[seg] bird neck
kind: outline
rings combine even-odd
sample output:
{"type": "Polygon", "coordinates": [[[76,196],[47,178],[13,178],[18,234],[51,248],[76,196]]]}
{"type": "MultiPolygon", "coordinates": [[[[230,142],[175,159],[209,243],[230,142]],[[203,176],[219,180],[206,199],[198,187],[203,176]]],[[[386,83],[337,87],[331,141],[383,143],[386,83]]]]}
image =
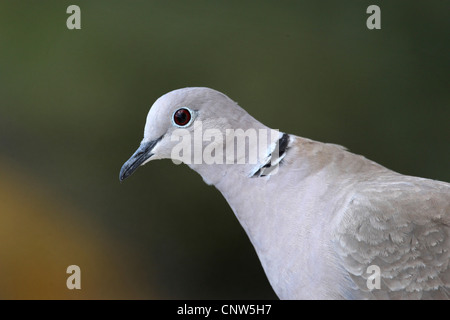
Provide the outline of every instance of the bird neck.
{"type": "Polygon", "coordinates": [[[252,127],[245,129],[226,129],[224,137],[215,137],[211,143],[209,138],[201,142],[201,148],[196,148],[202,151],[201,157],[197,157],[192,163],[188,164],[192,169],[199,173],[207,184],[217,186],[221,183],[223,179],[233,179],[234,183],[251,178],[269,174],[274,168],[281,160],[284,155],[288,139],[288,135],[267,127],[257,122],[252,127]]]}

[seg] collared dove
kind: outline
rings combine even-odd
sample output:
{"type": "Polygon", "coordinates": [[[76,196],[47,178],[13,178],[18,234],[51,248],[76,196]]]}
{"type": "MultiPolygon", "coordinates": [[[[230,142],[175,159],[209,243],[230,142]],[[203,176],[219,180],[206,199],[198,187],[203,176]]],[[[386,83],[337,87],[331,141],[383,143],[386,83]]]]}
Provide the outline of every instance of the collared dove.
{"type": "MultiPolygon", "coordinates": [[[[351,153],[341,146],[318,142],[286,133],[278,133],[275,137],[268,135],[268,147],[255,162],[251,162],[246,152],[244,162],[235,154],[232,162],[183,161],[202,176],[205,182],[216,187],[225,198],[252,242],[270,283],[280,299],[448,299],[450,295],[450,184],[443,182],[399,174],[361,156],[351,153]]],[[[166,93],[155,102],[148,113],[143,139],[139,148],[120,170],[120,181],[129,176],[141,165],[155,159],[174,158],[173,151],[180,140],[173,137],[177,130],[184,129],[184,137],[194,134],[196,123],[201,123],[204,132],[209,129],[224,136],[225,144],[230,143],[229,130],[263,130],[274,131],[256,120],[223,93],[207,88],[185,88],[166,93]]],[[[201,150],[205,150],[213,139],[205,139],[200,142],[201,150]]],[[[248,142],[248,149],[257,148],[248,142]]]]}

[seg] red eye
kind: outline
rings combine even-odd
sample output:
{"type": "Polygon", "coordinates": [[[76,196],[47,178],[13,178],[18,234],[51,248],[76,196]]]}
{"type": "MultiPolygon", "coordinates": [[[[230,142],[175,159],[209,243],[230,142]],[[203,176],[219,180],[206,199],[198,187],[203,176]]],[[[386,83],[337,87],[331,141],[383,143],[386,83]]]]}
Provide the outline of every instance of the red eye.
{"type": "Polygon", "coordinates": [[[188,124],[190,122],[191,118],[191,114],[189,110],[185,108],[180,108],[182,109],[179,109],[174,113],[173,118],[174,123],[179,126],[184,126],[188,124]]]}

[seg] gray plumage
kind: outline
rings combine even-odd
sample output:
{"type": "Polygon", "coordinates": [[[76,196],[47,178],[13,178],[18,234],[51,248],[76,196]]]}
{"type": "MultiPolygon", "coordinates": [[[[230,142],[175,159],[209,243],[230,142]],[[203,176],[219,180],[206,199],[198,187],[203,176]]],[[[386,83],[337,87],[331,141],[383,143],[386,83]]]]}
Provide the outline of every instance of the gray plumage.
{"type": "MultiPolygon", "coordinates": [[[[255,164],[187,164],[204,178],[206,183],[214,185],[224,196],[253,244],[267,276],[276,294],[283,299],[448,299],[450,295],[450,183],[402,175],[336,145],[318,142],[292,135],[280,135],[269,142],[283,149],[278,158],[268,154],[255,164]],[[380,272],[380,289],[368,287],[368,267],[378,265],[380,272]]],[[[195,118],[187,130],[194,130],[195,122],[202,121],[203,128],[217,129],[225,135],[226,129],[270,129],[252,117],[224,94],[208,88],[186,88],[173,91],[159,98],[152,107],[148,115],[141,147],[125,164],[121,170],[120,179],[126,178],[139,166],[151,160],[169,158],[175,143],[170,137],[176,128],[171,118],[177,109],[185,107],[195,111],[195,118]]],[[[208,143],[202,142],[202,149],[208,143]]]]}

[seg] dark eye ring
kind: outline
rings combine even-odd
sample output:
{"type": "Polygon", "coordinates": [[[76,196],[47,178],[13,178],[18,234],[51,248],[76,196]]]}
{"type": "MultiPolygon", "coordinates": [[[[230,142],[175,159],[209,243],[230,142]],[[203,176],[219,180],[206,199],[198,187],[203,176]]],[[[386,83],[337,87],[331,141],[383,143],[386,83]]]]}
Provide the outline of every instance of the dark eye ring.
{"type": "Polygon", "coordinates": [[[172,119],[174,124],[179,127],[184,127],[191,123],[192,117],[192,111],[187,108],[183,107],[175,111],[172,119]]]}

